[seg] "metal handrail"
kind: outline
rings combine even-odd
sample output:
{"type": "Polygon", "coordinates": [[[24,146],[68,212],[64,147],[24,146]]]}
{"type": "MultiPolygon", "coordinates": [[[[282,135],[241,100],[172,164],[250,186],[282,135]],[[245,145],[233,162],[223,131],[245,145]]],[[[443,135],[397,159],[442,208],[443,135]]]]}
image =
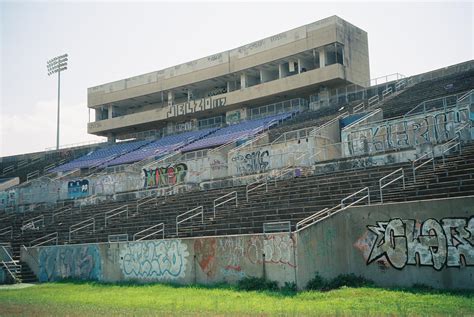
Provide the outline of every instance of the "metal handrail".
{"type": "Polygon", "coordinates": [[[319,131],[320,132],[323,129],[344,117],[348,115],[348,112],[346,111],[333,118],[327,122],[315,128],[309,132],[309,136],[311,137],[315,137],[319,131]]]}
{"type": "Polygon", "coordinates": [[[417,159],[412,162],[412,169],[413,173],[414,183],[416,183],[416,170],[417,170],[423,166],[430,162],[432,162],[433,171],[434,169],[435,171],[435,167],[434,154],[432,157],[421,164],[415,167],[416,163],[420,161],[426,157],[429,157],[429,153],[427,151],[426,153],[417,159]]]}
{"type": "Polygon", "coordinates": [[[13,228],[14,227],[11,226],[7,227],[0,229],[0,236],[6,235],[6,234],[10,233],[10,239],[14,238],[13,237],[13,228]]]}
{"type": "Polygon", "coordinates": [[[201,215],[201,222],[204,223],[203,214],[203,206],[199,206],[195,208],[194,208],[183,213],[177,216],[176,217],[176,236],[178,236],[178,232],[179,224],[186,221],[191,219],[197,216],[201,215]],[[179,218],[195,211],[197,210],[200,209],[201,211],[194,214],[184,219],[178,221],[179,218]]]}
{"type": "Polygon", "coordinates": [[[13,262],[16,263],[16,262],[12,257],[10,253],[5,247],[6,246],[0,245],[0,248],[3,249],[4,253],[8,256],[9,262],[13,262]]]}
{"type": "Polygon", "coordinates": [[[52,218],[52,222],[55,222],[55,217],[56,217],[61,214],[63,214],[67,211],[73,210],[72,209],[71,207],[64,206],[66,207],[62,207],[57,210],[57,212],[54,212],[53,210],[52,218]]]}
{"type": "Polygon", "coordinates": [[[246,197],[247,203],[249,200],[249,193],[263,186],[265,186],[266,187],[265,192],[268,192],[268,179],[266,178],[265,177],[264,181],[260,180],[255,181],[251,183],[246,186],[246,197]],[[256,185],[254,184],[260,184],[250,189],[249,189],[252,185],[256,185]]]}
{"type": "Polygon", "coordinates": [[[388,88],[382,91],[382,98],[385,99],[387,95],[390,95],[393,91],[392,87],[388,87],[388,88]]]}
{"type": "Polygon", "coordinates": [[[142,198],[138,200],[137,199],[136,212],[137,214],[139,210],[139,207],[150,202],[154,200],[155,202],[155,206],[157,206],[157,197],[152,197],[149,196],[142,198]]]}
{"type": "Polygon", "coordinates": [[[354,106],[352,110],[354,112],[352,113],[356,113],[362,110],[364,110],[365,106],[365,103],[363,102],[359,103],[358,105],[354,106]]]}
{"type": "Polygon", "coordinates": [[[108,241],[109,243],[114,242],[128,241],[128,234],[126,233],[124,234],[116,234],[108,235],[108,241]],[[126,239],[120,239],[124,237],[126,237],[126,239]]]}
{"type": "Polygon", "coordinates": [[[27,181],[28,181],[33,178],[39,176],[39,170],[38,170],[31,172],[27,174],[27,181]]]}
{"type": "Polygon", "coordinates": [[[321,220],[326,218],[333,214],[342,210],[343,209],[337,209],[341,207],[341,203],[331,208],[325,208],[304,219],[300,221],[296,224],[296,228],[297,232],[300,229],[305,228],[310,225],[321,220]],[[322,218],[320,217],[325,216],[322,218]]]}
{"type": "Polygon", "coordinates": [[[93,227],[92,232],[95,232],[95,219],[96,218],[92,217],[85,220],[70,226],[69,233],[69,244],[71,241],[71,237],[72,233],[76,232],[85,228],[91,226],[93,227]],[[83,226],[76,228],[73,229],[73,227],[76,227],[85,223],[87,222],[91,222],[83,226]]]}
{"type": "Polygon", "coordinates": [[[354,205],[363,200],[367,198],[368,200],[368,205],[370,205],[370,192],[369,187],[366,187],[362,189],[342,199],[341,198],[340,206],[341,204],[341,208],[349,207],[354,205]],[[351,198],[364,191],[367,191],[367,195],[364,196],[346,206],[344,203],[347,200],[351,198]]]}
{"type": "Polygon", "coordinates": [[[11,165],[7,167],[2,170],[2,175],[4,175],[14,170],[15,168],[15,166],[13,165],[11,165]]]}
{"type": "Polygon", "coordinates": [[[41,215],[39,216],[25,220],[22,223],[23,226],[27,224],[31,224],[31,222],[34,226],[37,222],[41,222],[44,227],[44,215],[41,215]]]}
{"type": "Polygon", "coordinates": [[[58,243],[58,232],[54,232],[54,233],[49,234],[39,238],[33,240],[29,242],[29,247],[35,247],[43,245],[51,241],[56,241],[56,246],[58,243]],[[34,244],[32,243],[40,241],[42,240],[46,238],[50,238],[37,244],[32,245],[34,244]]]}
{"type": "Polygon", "coordinates": [[[128,205],[125,205],[118,207],[104,213],[105,227],[106,229],[107,225],[107,220],[111,218],[126,212],[126,217],[128,220],[129,214],[129,207],[128,205]]]}
{"type": "MultiPolygon", "coordinates": [[[[426,104],[429,103],[439,100],[443,100],[443,105],[445,105],[445,100],[447,100],[452,97],[456,97],[456,104],[460,103],[467,97],[472,93],[474,93],[474,89],[471,90],[465,93],[452,94],[450,95],[425,100],[421,102],[416,106],[407,112],[403,115],[404,119],[406,117],[422,106],[425,108],[426,104]]],[[[423,111],[426,112],[426,110],[423,111]]]]}
{"type": "MultiPolygon", "coordinates": [[[[5,261],[0,262],[2,263],[2,264],[6,269],[15,282],[18,282],[18,279],[15,273],[12,272],[9,267],[5,261]]],[[[13,264],[17,267],[18,267],[18,265],[15,261],[13,264]]]]}
{"type": "Polygon", "coordinates": [[[43,168],[43,172],[46,172],[54,168],[55,166],[56,168],[56,163],[51,163],[53,164],[50,164],[46,166],[43,168]]]}
{"type": "Polygon", "coordinates": [[[464,94],[457,98],[457,101],[458,103],[461,102],[469,96],[474,93],[474,89],[472,89],[470,90],[464,94]]]}
{"type": "Polygon", "coordinates": [[[402,168],[400,168],[383,177],[379,179],[379,187],[381,203],[383,203],[383,193],[382,189],[386,187],[391,184],[400,179],[402,179],[403,185],[403,189],[405,189],[405,176],[404,169],[402,168]],[[382,181],[391,176],[397,173],[401,171],[401,175],[395,178],[387,183],[383,185],[382,186],[382,181]]]}
{"type": "Polygon", "coordinates": [[[279,172],[274,178],[274,183],[276,187],[277,185],[277,181],[278,179],[283,177],[283,176],[294,172],[294,167],[291,165],[279,170],[279,172]]]}
{"type": "Polygon", "coordinates": [[[79,206],[80,211],[82,211],[83,203],[85,204],[83,205],[88,205],[88,203],[91,203],[92,205],[92,200],[96,199],[97,197],[98,199],[98,195],[96,194],[90,196],[83,198],[85,199],[82,199],[79,205],[79,206]]]}
{"type": "Polygon", "coordinates": [[[280,232],[291,232],[291,222],[289,221],[282,221],[278,222],[268,222],[263,224],[263,233],[280,232]]]}
{"type": "Polygon", "coordinates": [[[237,208],[238,204],[238,198],[237,191],[234,191],[229,193],[215,199],[214,199],[213,203],[213,207],[214,219],[216,215],[216,207],[220,206],[235,199],[235,205],[237,208]],[[223,199],[224,198],[231,196],[232,195],[234,196],[224,201],[220,202],[216,204],[216,202],[223,199]]]}
{"type": "Polygon", "coordinates": [[[368,99],[368,106],[369,108],[373,105],[378,103],[380,100],[380,98],[378,94],[368,99]]]}
{"type": "Polygon", "coordinates": [[[138,232],[133,235],[133,241],[140,241],[145,239],[158,233],[162,232],[162,239],[164,239],[165,231],[165,227],[164,223],[161,223],[154,225],[146,229],[142,230],[138,232]],[[138,239],[136,239],[137,236],[142,233],[146,232],[155,228],[159,226],[163,227],[162,228],[151,233],[145,236],[138,239]]]}

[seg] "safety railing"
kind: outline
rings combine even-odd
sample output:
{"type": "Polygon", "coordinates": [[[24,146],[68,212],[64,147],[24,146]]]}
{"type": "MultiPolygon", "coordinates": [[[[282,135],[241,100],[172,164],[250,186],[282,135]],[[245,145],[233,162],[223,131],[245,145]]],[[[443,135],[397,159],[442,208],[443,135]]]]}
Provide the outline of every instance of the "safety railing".
{"type": "Polygon", "coordinates": [[[0,237],[7,236],[5,235],[10,234],[10,241],[13,237],[13,228],[14,227],[10,226],[8,227],[7,227],[0,229],[0,237]]]}
{"type": "Polygon", "coordinates": [[[462,102],[466,99],[473,94],[474,94],[474,89],[471,90],[457,97],[457,101],[458,103],[462,102]]]}
{"type": "Polygon", "coordinates": [[[98,196],[99,195],[96,194],[89,196],[83,199],[82,200],[79,205],[80,212],[81,210],[82,212],[82,208],[89,205],[98,203],[97,202],[98,196]]]}
{"type": "MultiPolygon", "coordinates": [[[[21,247],[29,258],[30,258],[36,263],[37,267],[41,267],[40,266],[38,259],[31,254],[29,249],[24,245],[21,245],[21,247]]],[[[24,259],[21,261],[26,262],[28,262],[24,259]]],[[[23,259],[23,255],[22,253],[22,257],[23,259]]]]}
{"type": "Polygon", "coordinates": [[[331,208],[325,208],[304,219],[300,221],[296,224],[296,230],[299,230],[305,228],[310,225],[328,217],[335,213],[339,212],[340,210],[341,205],[340,204],[331,208]]]}
{"type": "Polygon", "coordinates": [[[39,170],[36,170],[27,174],[27,181],[29,181],[34,178],[38,177],[40,173],[39,170]]]}
{"type": "Polygon", "coordinates": [[[392,94],[393,90],[392,87],[388,87],[388,88],[382,91],[382,99],[386,99],[387,96],[391,94],[392,94]]]}
{"type": "Polygon", "coordinates": [[[105,223],[104,225],[106,229],[107,225],[108,220],[112,218],[122,214],[125,213],[127,220],[129,216],[129,207],[128,205],[124,205],[119,207],[118,207],[104,213],[104,217],[105,223]]]}
{"type": "Polygon", "coordinates": [[[213,205],[213,209],[214,219],[216,215],[216,208],[225,204],[233,200],[235,200],[235,205],[237,208],[238,204],[238,198],[237,191],[234,191],[229,193],[215,199],[214,198],[213,205]]]}
{"type": "Polygon", "coordinates": [[[403,184],[403,189],[405,189],[405,176],[404,169],[400,168],[383,177],[379,179],[379,183],[380,199],[382,204],[383,202],[383,188],[384,188],[397,181],[401,179],[403,184]],[[384,184],[383,183],[384,180],[394,175],[398,175],[398,176],[388,182],[384,184]]]}
{"type": "Polygon", "coordinates": [[[370,192],[369,187],[366,187],[362,189],[342,199],[341,198],[340,206],[341,204],[341,208],[349,207],[354,205],[366,199],[368,200],[368,204],[369,206],[371,202],[370,197],[370,192]],[[345,201],[346,201],[354,197],[363,192],[367,192],[367,194],[356,200],[347,205],[345,205],[345,201]]]}
{"type": "Polygon", "coordinates": [[[92,227],[92,231],[94,234],[95,230],[95,218],[92,217],[80,222],[70,226],[69,231],[69,238],[68,240],[70,244],[71,240],[72,234],[86,228],[91,227],[92,227]]]}
{"type": "Polygon", "coordinates": [[[164,239],[165,233],[165,227],[164,223],[159,223],[159,224],[151,226],[151,227],[145,229],[138,232],[133,235],[133,241],[139,241],[144,240],[157,234],[161,232],[162,234],[162,239],[164,239]],[[146,235],[137,239],[138,236],[145,233],[150,232],[148,231],[152,231],[153,232],[149,233],[146,235]],[[156,230],[154,230],[154,229],[156,228],[160,228],[156,230]]]}
{"type": "Polygon", "coordinates": [[[375,95],[368,99],[368,108],[372,107],[372,106],[377,104],[380,100],[380,98],[378,94],[376,95],[375,95]]]}
{"type": "Polygon", "coordinates": [[[267,136],[268,136],[268,132],[264,132],[259,134],[255,137],[234,148],[230,150],[229,149],[229,154],[242,150],[242,149],[252,145],[253,144],[258,141],[267,136]]]}
{"type": "Polygon", "coordinates": [[[291,232],[291,222],[289,221],[283,221],[281,222],[272,222],[264,223],[263,226],[263,232],[264,234],[268,233],[287,232],[291,232]]]}
{"type": "Polygon", "coordinates": [[[204,223],[204,219],[203,206],[199,206],[195,208],[194,208],[183,213],[177,216],[176,217],[176,236],[178,236],[179,227],[179,223],[180,224],[191,219],[200,215],[202,224],[204,223]],[[190,214],[192,215],[190,216],[189,216],[183,219],[179,220],[181,218],[190,214]],[[197,212],[196,213],[197,210],[201,210],[197,212]]]}
{"type": "Polygon", "coordinates": [[[140,207],[153,201],[155,201],[155,208],[157,205],[157,197],[152,197],[148,196],[143,198],[137,200],[136,210],[136,214],[137,212],[138,214],[140,207]]]}
{"type": "Polygon", "coordinates": [[[43,172],[45,173],[54,168],[55,166],[56,168],[56,163],[51,163],[53,164],[50,164],[46,166],[43,168],[43,172]]]}
{"type": "Polygon", "coordinates": [[[118,242],[127,242],[129,237],[130,236],[126,233],[124,234],[116,234],[108,235],[108,241],[109,243],[118,242]]]}
{"type": "Polygon", "coordinates": [[[423,101],[413,108],[404,114],[405,118],[416,113],[425,113],[428,111],[439,109],[443,109],[464,103],[468,97],[474,93],[474,89],[464,93],[454,94],[436,98],[431,99],[423,101]]]}
{"type": "Polygon", "coordinates": [[[4,268],[6,269],[9,274],[13,279],[15,283],[22,282],[18,279],[17,275],[20,271],[20,267],[16,261],[10,262],[2,261],[1,263],[4,268]]]}
{"type": "Polygon", "coordinates": [[[3,169],[2,174],[3,175],[4,175],[14,170],[15,168],[15,166],[13,165],[11,165],[3,169]]]}
{"type": "Polygon", "coordinates": [[[74,169],[64,174],[60,175],[59,175],[56,177],[51,180],[53,181],[57,181],[61,179],[69,176],[80,171],[80,169],[74,169]]]}
{"type": "Polygon", "coordinates": [[[284,168],[277,171],[276,174],[273,179],[274,181],[275,186],[277,186],[277,181],[285,176],[289,174],[293,174],[294,172],[294,167],[292,166],[288,166],[284,168]]]}
{"type": "Polygon", "coordinates": [[[35,228],[37,223],[41,223],[41,226],[44,226],[44,215],[41,215],[36,217],[28,219],[22,222],[22,226],[21,228],[22,232],[24,230],[35,228]]]}
{"type": "Polygon", "coordinates": [[[431,158],[429,157],[430,153],[428,152],[423,155],[412,162],[412,166],[413,178],[414,183],[416,183],[416,171],[427,164],[431,162],[432,164],[433,171],[435,170],[435,166],[434,155],[431,156],[431,158]],[[421,160],[425,160],[424,162],[420,164],[419,162],[423,161],[421,160]]]}
{"type": "Polygon", "coordinates": [[[19,169],[24,167],[28,165],[28,160],[23,160],[25,161],[21,161],[17,164],[17,168],[19,169]]]}
{"type": "Polygon", "coordinates": [[[55,218],[67,212],[67,211],[71,211],[73,209],[70,207],[66,207],[68,206],[60,208],[55,211],[53,211],[52,216],[52,220],[53,224],[55,222],[55,218]]]}
{"type": "Polygon", "coordinates": [[[314,129],[310,131],[309,136],[313,137],[318,136],[323,136],[322,133],[324,130],[326,128],[332,124],[339,121],[341,119],[348,115],[348,112],[346,111],[333,118],[327,122],[317,127],[313,128],[314,129]]]}
{"type": "Polygon", "coordinates": [[[352,111],[354,114],[364,110],[365,106],[365,104],[366,103],[362,102],[357,105],[353,107],[352,111]]]}
{"type": "Polygon", "coordinates": [[[265,186],[265,192],[268,192],[268,182],[267,178],[266,178],[262,180],[258,180],[251,183],[246,186],[246,200],[248,203],[249,199],[249,193],[254,191],[261,187],[265,186]]]}
{"type": "Polygon", "coordinates": [[[395,87],[396,91],[400,90],[406,86],[407,85],[407,81],[406,79],[403,79],[399,80],[395,83],[395,87]]]}
{"type": "Polygon", "coordinates": [[[33,240],[29,242],[29,247],[35,247],[40,246],[53,241],[55,242],[55,245],[58,245],[58,232],[54,232],[54,233],[49,234],[33,240]]]}

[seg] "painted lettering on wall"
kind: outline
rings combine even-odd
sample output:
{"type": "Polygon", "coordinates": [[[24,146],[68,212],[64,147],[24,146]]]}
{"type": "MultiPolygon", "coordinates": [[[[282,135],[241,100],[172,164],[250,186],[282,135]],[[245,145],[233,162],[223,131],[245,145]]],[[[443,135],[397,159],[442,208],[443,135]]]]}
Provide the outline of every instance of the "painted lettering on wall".
{"type": "Polygon", "coordinates": [[[409,265],[430,266],[439,271],[446,267],[474,266],[474,217],[468,218],[444,218],[440,220],[428,219],[421,223],[414,220],[403,220],[397,217],[386,222],[377,222],[377,225],[369,225],[367,234],[354,245],[362,250],[370,251],[365,253],[367,265],[377,262],[382,264],[386,262],[390,266],[400,270],[409,265]],[[363,244],[368,244],[364,248],[363,244]]]}
{"type": "Polygon", "coordinates": [[[183,163],[178,163],[180,164],[170,165],[166,167],[160,167],[153,169],[144,169],[144,187],[164,187],[184,183],[187,173],[188,169],[187,165],[183,163]]]}
{"type": "MultiPolygon", "coordinates": [[[[346,156],[353,155],[359,155],[380,152],[387,150],[400,149],[430,143],[435,144],[444,142],[456,136],[456,131],[469,121],[469,108],[451,109],[445,112],[434,112],[430,114],[419,115],[407,118],[387,121],[361,128],[356,127],[347,131],[342,133],[342,137],[345,142],[344,147],[344,152],[346,156]]],[[[470,131],[466,128],[460,132],[463,137],[468,137],[470,131]]]]}
{"type": "Polygon", "coordinates": [[[232,160],[236,165],[237,169],[237,173],[242,174],[246,174],[261,173],[266,171],[269,167],[269,150],[263,151],[256,151],[245,154],[238,154],[233,157],[232,160]]]}
{"type": "Polygon", "coordinates": [[[187,245],[178,240],[166,240],[162,241],[132,242],[124,245],[120,252],[120,265],[123,273],[126,278],[134,279],[157,280],[171,280],[185,277],[186,265],[189,254],[187,250],[187,245]]]}
{"type": "Polygon", "coordinates": [[[71,198],[78,198],[83,197],[88,195],[89,191],[89,181],[86,179],[82,180],[69,181],[68,184],[68,197],[71,198]]]}
{"type": "Polygon", "coordinates": [[[229,124],[233,124],[238,123],[241,119],[241,114],[240,110],[234,110],[236,111],[227,112],[226,117],[226,123],[229,124]]]}
{"type": "Polygon", "coordinates": [[[99,280],[102,275],[102,267],[100,254],[98,246],[94,245],[79,245],[77,246],[54,246],[41,248],[39,252],[39,278],[40,282],[55,281],[68,278],[87,280],[99,280]]]}
{"type": "Polygon", "coordinates": [[[264,263],[283,264],[293,267],[296,266],[293,259],[294,251],[294,241],[288,234],[276,235],[266,236],[264,241],[251,237],[247,255],[251,263],[264,263]]]}
{"type": "Polygon", "coordinates": [[[214,97],[209,97],[207,98],[202,98],[197,100],[193,100],[179,104],[172,105],[168,106],[167,118],[194,113],[200,111],[208,110],[213,109],[218,107],[222,107],[226,105],[226,97],[222,97],[218,98],[214,97]]]}

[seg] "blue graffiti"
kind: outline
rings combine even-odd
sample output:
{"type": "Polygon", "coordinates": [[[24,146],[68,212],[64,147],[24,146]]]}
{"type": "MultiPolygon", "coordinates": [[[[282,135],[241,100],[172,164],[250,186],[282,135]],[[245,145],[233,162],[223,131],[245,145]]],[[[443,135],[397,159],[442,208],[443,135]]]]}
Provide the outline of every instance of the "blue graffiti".
{"type": "Polygon", "coordinates": [[[63,279],[70,278],[85,280],[99,280],[102,276],[102,269],[100,253],[98,246],[92,245],[80,246],[54,246],[41,248],[39,254],[39,278],[40,282],[55,281],[63,279]]]}
{"type": "Polygon", "coordinates": [[[132,242],[125,245],[120,254],[122,272],[126,278],[141,279],[174,279],[184,277],[186,266],[188,253],[186,244],[184,244],[179,240],[169,240],[165,241],[132,242]]]}

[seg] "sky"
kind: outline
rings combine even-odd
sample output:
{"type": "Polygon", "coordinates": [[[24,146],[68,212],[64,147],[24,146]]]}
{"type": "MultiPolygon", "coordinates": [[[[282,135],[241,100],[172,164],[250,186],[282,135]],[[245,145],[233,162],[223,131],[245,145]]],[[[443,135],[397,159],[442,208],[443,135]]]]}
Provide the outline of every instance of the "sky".
{"type": "Polygon", "coordinates": [[[334,15],[338,16],[368,32],[371,79],[397,72],[408,76],[474,59],[473,2],[355,2],[269,2],[155,2],[112,2],[6,1],[0,0],[0,157],[45,150],[56,145],[57,77],[47,75],[46,60],[59,55],[69,53],[68,70],[61,74],[61,107],[60,144],[65,145],[97,140],[95,136],[87,134],[88,111],[87,104],[87,88],[105,83],[155,71],[244,45],[257,40],[334,15]]]}

